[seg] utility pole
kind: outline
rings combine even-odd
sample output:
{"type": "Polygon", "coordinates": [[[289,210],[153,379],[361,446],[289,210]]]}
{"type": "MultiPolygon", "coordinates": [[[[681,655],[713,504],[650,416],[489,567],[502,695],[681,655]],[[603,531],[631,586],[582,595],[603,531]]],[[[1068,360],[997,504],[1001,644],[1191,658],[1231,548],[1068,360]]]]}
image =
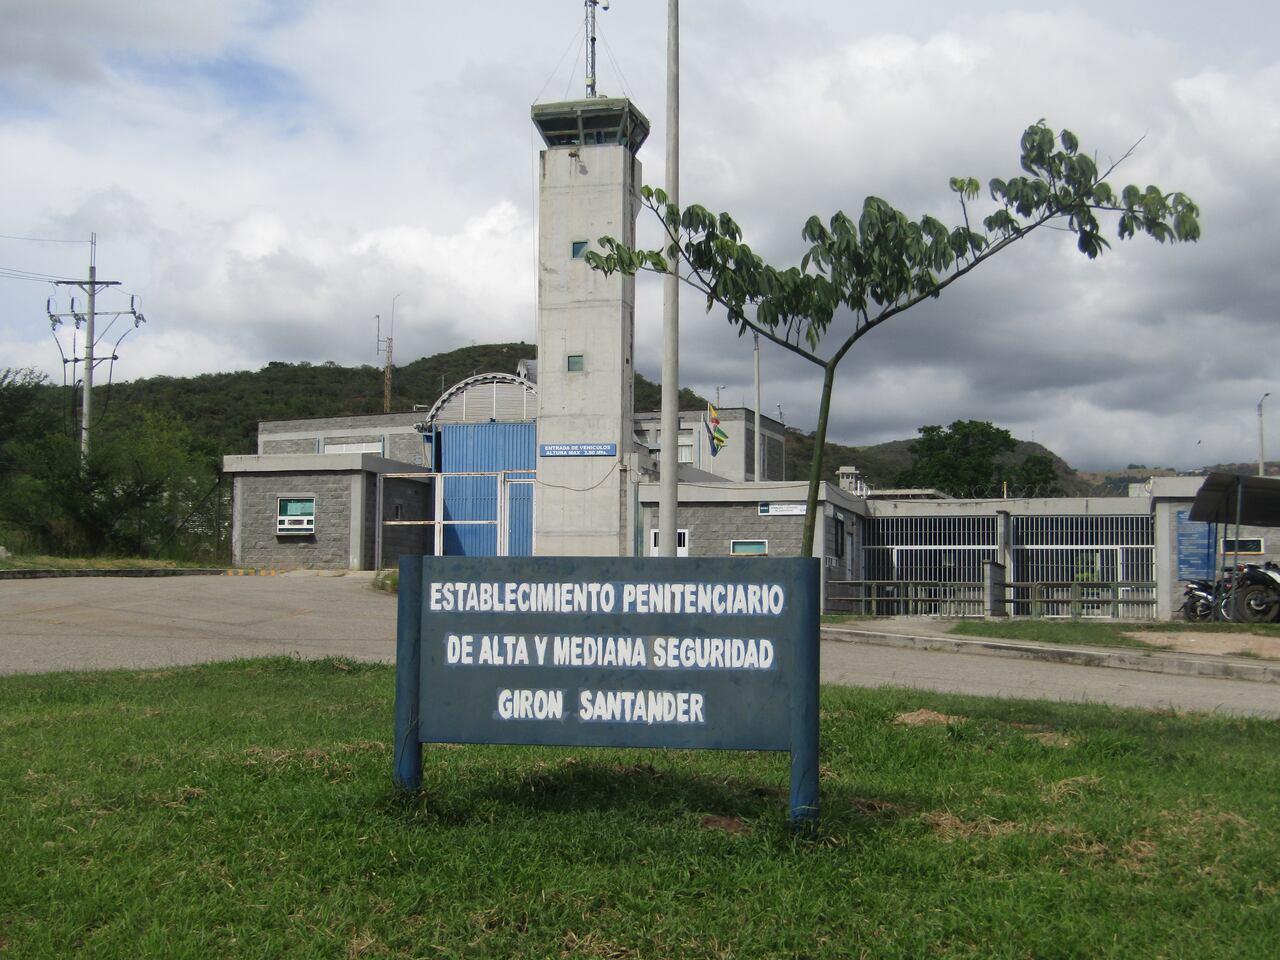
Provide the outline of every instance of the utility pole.
{"type": "MultiPolygon", "coordinates": [[[[677,556],[678,454],[679,424],[679,372],[678,355],[679,333],[678,295],[679,291],[679,255],[670,257],[670,271],[664,279],[663,337],[664,347],[662,370],[659,512],[659,556],[673,557],[677,556]]],[[[668,18],[665,179],[668,204],[679,206],[679,0],[668,0],[668,18]]]]}
{"type": "Polygon", "coordinates": [[[785,483],[786,477],[786,426],[783,412],[781,404],[776,405],[778,416],[778,420],[783,426],[783,445],[782,468],[782,474],[781,478],[785,483]]]}
{"type": "Polygon", "coordinates": [[[755,385],[756,389],[754,427],[755,434],[754,455],[754,478],[758,482],[763,481],[762,471],[763,455],[762,457],[763,438],[761,430],[761,410],[762,402],[759,333],[753,330],[754,349],[755,385]]]}
{"type": "Polygon", "coordinates": [[[378,320],[377,353],[385,353],[384,374],[384,413],[390,413],[391,388],[393,365],[393,340],[395,307],[396,301],[402,294],[397,292],[392,301],[390,326],[388,337],[383,339],[380,334],[380,313],[374,316],[378,320]]]}
{"type": "Polygon", "coordinates": [[[1263,404],[1266,398],[1270,396],[1270,392],[1265,392],[1258,402],[1257,406],[1258,422],[1258,477],[1265,477],[1264,429],[1263,422],[1263,404]]]}
{"type": "MultiPolygon", "coordinates": [[[[87,280],[54,281],[57,285],[79,287],[87,296],[87,314],[81,315],[75,311],[73,299],[71,312],[63,314],[54,312],[51,299],[48,308],[48,315],[56,337],[56,329],[65,319],[72,319],[78,329],[83,322],[85,328],[84,359],[74,357],[69,361],[63,353],[63,365],[83,362],[80,438],[81,458],[87,458],[91,448],[93,376],[96,364],[106,359],[117,360],[116,349],[128,331],[118,339],[109,357],[95,356],[98,336],[96,329],[97,310],[96,294],[106,288],[119,285],[120,281],[99,281],[96,274],[96,233],[91,233],[89,273],[87,280]]],[[[126,311],[109,311],[113,322],[121,316],[128,314],[134,318],[134,329],[146,320],[136,308],[136,301],[131,297],[130,309],[126,311]]]]}

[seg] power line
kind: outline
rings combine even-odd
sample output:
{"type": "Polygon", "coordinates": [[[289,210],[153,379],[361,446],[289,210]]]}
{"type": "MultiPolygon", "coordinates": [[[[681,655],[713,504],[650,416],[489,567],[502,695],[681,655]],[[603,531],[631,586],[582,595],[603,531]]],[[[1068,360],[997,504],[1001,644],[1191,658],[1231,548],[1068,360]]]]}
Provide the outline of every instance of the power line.
{"type": "MultiPolygon", "coordinates": [[[[579,42],[580,32],[576,27],[570,37],[569,43],[566,46],[557,63],[544,83],[542,87],[534,97],[533,102],[538,102],[541,97],[558,73],[565,59],[575,42],[579,42]]],[[[576,65],[576,55],[575,57],[575,67],[576,65]]]]}
{"type": "Polygon", "coordinates": [[[634,101],[635,97],[633,92],[608,42],[606,37],[602,34],[600,39],[603,44],[606,53],[621,83],[624,92],[628,97],[634,101]]]}
{"type": "Polygon", "coordinates": [[[38,282],[63,282],[69,280],[69,278],[16,268],[0,266],[0,276],[11,279],[26,280],[38,282]]]}
{"type": "Polygon", "coordinates": [[[11,235],[0,234],[0,239],[29,242],[57,243],[74,244],[92,243],[92,240],[82,239],[65,239],[34,237],[11,235]]]}

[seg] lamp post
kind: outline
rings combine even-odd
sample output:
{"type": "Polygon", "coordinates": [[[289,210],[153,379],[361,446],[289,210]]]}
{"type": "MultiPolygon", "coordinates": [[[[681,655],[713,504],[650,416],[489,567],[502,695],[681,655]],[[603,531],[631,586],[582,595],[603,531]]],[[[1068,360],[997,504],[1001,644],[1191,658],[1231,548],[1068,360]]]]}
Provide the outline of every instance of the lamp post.
{"type": "Polygon", "coordinates": [[[786,477],[786,427],[785,420],[781,404],[776,404],[779,422],[783,424],[783,444],[782,467],[782,473],[781,478],[785,483],[786,477]]]}
{"type": "Polygon", "coordinates": [[[1266,398],[1270,396],[1270,392],[1265,392],[1259,400],[1257,405],[1258,425],[1258,476],[1265,476],[1264,430],[1263,421],[1263,404],[1266,398]]]}

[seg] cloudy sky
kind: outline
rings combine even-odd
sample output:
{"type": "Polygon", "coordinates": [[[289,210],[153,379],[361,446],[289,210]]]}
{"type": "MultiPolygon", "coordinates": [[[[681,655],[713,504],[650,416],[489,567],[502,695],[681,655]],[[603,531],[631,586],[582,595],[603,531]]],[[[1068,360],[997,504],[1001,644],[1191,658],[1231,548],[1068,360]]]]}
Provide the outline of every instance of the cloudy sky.
{"type": "MultiPolygon", "coordinates": [[[[682,199],[733,212],[755,249],[776,262],[794,262],[807,215],[859,210],[866,194],[880,195],[910,214],[957,218],[949,176],[1013,176],[1021,130],[1039,118],[1071,130],[1104,162],[1143,142],[1114,180],[1186,191],[1202,206],[1201,243],[1164,248],[1143,237],[1089,263],[1063,234],[1036,234],[930,303],[868,335],[841,365],[831,438],[858,445],[911,436],[921,424],[985,418],[1048,445],[1081,469],[1256,459],[1258,398],[1275,388],[1272,450],[1280,457],[1280,236],[1275,225],[1280,204],[1280,16],[1268,4],[1081,1],[1054,5],[976,0],[964,5],[918,0],[890,4],[685,0],[682,13],[682,199]]],[[[376,364],[374,313],[388,320],[394,295],[397,362],[477,342],[535,339],[534,171],[539,143],[528,119],[529,104],[582,95],[581,0],[495,0],[448,4],[431,0],[223,0],[217,4],[160,0],[0,0],[0,367],[35,366],[60,384],[63,367],[46,318],[46,298],[68,294],[14,274],[84,277],[90,232],[97,232],[99,276],[122,284],[99,303],[120,308],[136,293],[149,322],[123,342],[116,378],[257,368],[272,360],[376,364]]],[[[600,17],[600,90],[632,97],[654,126],[641,155],[649,184],[662,185],[666,6],[661,0],[617,0],[600,17]]],[[[752,401],[750,345],[692,296],[682,306],[682,382],[729,405],[752,401]]],[[[764,410],[807,430],[816,424],[817,371],[766,346],[764,410]]],[[[653,378],[660,367],[661,280],[638,281],[637,365],[653,378]]]]}

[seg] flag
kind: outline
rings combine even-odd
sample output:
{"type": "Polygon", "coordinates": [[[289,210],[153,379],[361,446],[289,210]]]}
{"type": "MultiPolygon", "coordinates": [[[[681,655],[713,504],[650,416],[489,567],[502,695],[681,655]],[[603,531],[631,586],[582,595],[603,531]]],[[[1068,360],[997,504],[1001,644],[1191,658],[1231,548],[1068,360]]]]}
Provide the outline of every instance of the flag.
{"type": "Polygon", "coordinates": [[[712,404],[708,403],[707,411],[704,419],[704,423],[708,436],[709,447],[711,456],[715,457],[728,441],[728,436],[721,427],[718,412],[712,404]]]}

